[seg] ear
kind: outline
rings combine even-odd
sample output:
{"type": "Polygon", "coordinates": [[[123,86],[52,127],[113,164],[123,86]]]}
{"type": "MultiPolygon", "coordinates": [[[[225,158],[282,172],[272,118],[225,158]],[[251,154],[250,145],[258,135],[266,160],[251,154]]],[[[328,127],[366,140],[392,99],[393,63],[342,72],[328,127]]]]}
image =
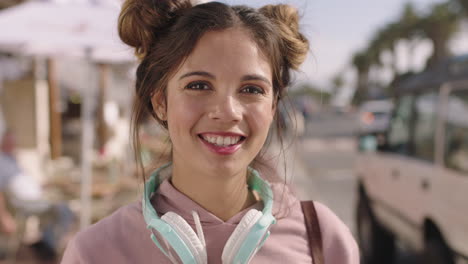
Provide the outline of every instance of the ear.
{"type": "Polygon", "coordinates": [[[153,95],[151,99],[151,105],[152,103],[153,110],[157,117],[162,121],[167,121],[166,107],[166,103],[163,97],[162,96],[154,95],[153,95]]]}

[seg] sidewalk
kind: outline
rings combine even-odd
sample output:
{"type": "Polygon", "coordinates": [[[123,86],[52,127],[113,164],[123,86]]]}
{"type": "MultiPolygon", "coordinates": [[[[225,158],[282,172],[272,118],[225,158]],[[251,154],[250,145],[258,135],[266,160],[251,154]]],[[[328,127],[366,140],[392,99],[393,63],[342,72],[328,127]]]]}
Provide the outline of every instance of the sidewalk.
{"type": "Polygon", "coordinates": [[[286,182],[297,196],[301,200],[320,200],[319,194],[315,187],[311,181],[311,176],[306,167],[303,160],[301,150],[301,144],[303,144],[303,140],[299,138],[293,139],[289,137],[284,139],[283,150],[278,139],[272,139],[268,153],[275,158],[273,164],[275,164],[275,169],[284,180],[284,175],[286,170],[286,182]]]}

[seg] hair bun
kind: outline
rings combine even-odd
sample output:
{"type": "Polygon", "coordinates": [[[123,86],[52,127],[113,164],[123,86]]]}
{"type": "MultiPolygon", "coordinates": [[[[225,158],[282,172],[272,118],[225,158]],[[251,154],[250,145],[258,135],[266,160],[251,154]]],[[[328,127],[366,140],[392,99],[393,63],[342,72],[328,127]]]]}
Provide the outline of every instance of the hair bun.
{"type": "Polygon", "coordinates": [[[275,23],[278,28],[283,41],[283,45],[282,50],[287,62],[288,62],[290,67],[297,70],[305,59],[309,50],[309,43],[307,39],[299,30],[299,17],[297,9],[289,5],[282,4],[278,5],[266,5],[259,10],[262,14],[271,19],[275,23]]]}
{"type": "Polygon", "coordinates": [[[126,44],[135,48],[135,54],[139,59],[143,59],[157,39],[157,32],[162,31],[168,26],[173,18],[180,12],[192,6],[189,0],[126,0],[122,6],[118,21],[118,32],[121,39],[126,44]]]}

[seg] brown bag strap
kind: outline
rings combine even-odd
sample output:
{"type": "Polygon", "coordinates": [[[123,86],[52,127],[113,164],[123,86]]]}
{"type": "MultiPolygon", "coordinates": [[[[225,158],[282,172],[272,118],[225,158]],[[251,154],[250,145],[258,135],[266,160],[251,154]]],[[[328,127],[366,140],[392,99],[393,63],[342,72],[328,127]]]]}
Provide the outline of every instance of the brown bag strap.
{"type": "Polygon", "coordinates": [[[309,246],[311,253],[313,264],[324,264],[323,250],[322,245],[322,239],[318,217],[315,208],[313,201],[301,201],[301,205],[305,220],[306,228],[308,234],[309,242],[309,246]]]}

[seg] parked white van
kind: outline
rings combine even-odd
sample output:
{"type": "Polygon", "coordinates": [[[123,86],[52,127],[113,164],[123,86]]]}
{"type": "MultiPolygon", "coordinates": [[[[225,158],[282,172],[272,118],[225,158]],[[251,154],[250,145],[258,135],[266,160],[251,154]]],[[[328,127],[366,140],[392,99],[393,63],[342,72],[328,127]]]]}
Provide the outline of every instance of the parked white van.
{"type": "Polygon", "coordinates": [[[457,264],[468,263],[468,56],[451,59],[433,71],[415,75],[401,82],[395,89],[395,105],[388,130],[383,140],[370,136],[361,138],[361,152],[357,160],[356,171],[359,182],[359,199],[356,212],[358,236],[364,263],[393,263],[396,240],[422,257],[423,263],[446,264],[457,264]]]}

